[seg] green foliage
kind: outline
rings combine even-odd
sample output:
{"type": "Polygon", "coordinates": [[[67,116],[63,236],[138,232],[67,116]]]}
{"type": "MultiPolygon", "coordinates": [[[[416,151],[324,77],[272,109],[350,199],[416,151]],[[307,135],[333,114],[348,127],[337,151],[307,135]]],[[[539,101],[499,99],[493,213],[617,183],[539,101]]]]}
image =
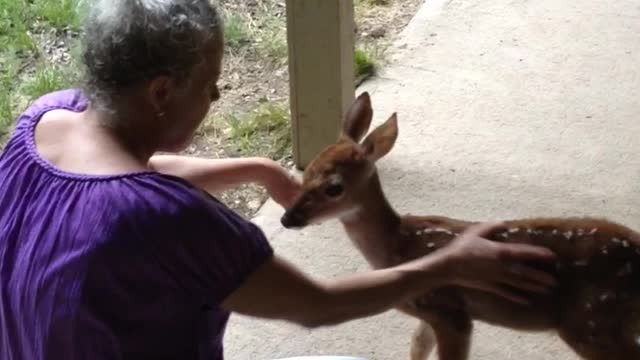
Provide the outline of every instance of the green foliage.
{"type": "Polygon", "coordinates": [[[250,43],[251,39],[251,35],[249,27],[247,25],[246,21],[241,15],[225,12],[224,16],[224,27],[225,45],[230,48],[236,50],[250,43]]]}
{"type": "Polygon", "coordinates": [[[372,55],[367,51],[363,49],[356,49],[354,55],[354,66],[356,78],[373,75],[375,72],[375,66],[372,55]]]}
{"type": "Polygon", "coordinates": [[[229,126],[229,146],[234,150],[239,152],[242,156],[268,156],[274,159],[280,159],[286,156],[291,147],[291,135],[289,111],[287,107],[283,104],[275,103],[264,103],[254,110],[242,116],[228,115],[223,118],[224,122],[229,126]]]}
{"type": "Polygon", "coordinates": [[[80,28],[79,6],[76,0],[34,0],[32,6],[32,11],[34,16],[60,31],[61,30],[67,28],[75,30],[80,28]]]}
{"type": "Polygon", "coordinates": [[[74,80],[67,70],[51,65],[42,65],[37,68],[35,74],[23,84],[22,88],[20,89],[22,94],[30,100],[34,100],[41,96],[54,91],[63,89],[74,85],[74,80]]]}

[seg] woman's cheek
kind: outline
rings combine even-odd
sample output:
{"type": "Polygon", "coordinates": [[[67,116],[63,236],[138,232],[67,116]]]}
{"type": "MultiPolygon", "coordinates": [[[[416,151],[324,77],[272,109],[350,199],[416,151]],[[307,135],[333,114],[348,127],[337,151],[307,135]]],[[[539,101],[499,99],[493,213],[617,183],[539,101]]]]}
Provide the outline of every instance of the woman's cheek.
{"type": "Polygon", "coordinates": [[[184,114],[184,118],[188,120],[188,124],[184,124],[188,131],[194,131],[203,121],[207,115],[209,111],[210,104],[206,96],[198,96],[197,101],[192,103],[192,105],[185,110],[189,113],[184,114]]]}

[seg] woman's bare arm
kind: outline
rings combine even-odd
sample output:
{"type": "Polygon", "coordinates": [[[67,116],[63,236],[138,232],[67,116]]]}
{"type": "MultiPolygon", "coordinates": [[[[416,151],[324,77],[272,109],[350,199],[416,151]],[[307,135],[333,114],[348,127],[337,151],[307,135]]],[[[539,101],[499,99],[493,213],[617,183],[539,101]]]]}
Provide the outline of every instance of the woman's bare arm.
{"type": "Polygon", "coordinates": [[[251,316],[291,321],[306,327],[316,327],[336,324],[362,317],[371,316],[388,310],[411,297],[438,284],[434,270],[430,276],[429,268],[436,265],[428,265],[422,270],[410,265],[353,275],[329,281],[320,281],[312,279],[303,273],[290,263],[276,256],[264,265],[250,278],[246,284],[230,296],[223,304],[223,309],[251,316]]]}
{"type": "Polygon", "coordinates": [[[154,171],[182,178],[210,193],[219,193],[247,183],[255,183],[265,187],[274,200],[284,206],[292,202],[299,190],[300,186],[298,181],[276,162],[266,158],[247,158],[211,159],[172,155],[157,155],[150,158],[149,165],[154,171]]]}
{"type": "Polygon", "coordinates": [[[286,261],[276,256],[259,269],[237,290],[224,301],[223,308],[250,316],[286,320],[310,327],[336,324],[382,313],[411,298],[438,287],[449,285],[457,285],[487,291],[515,302],[527,303],[519,291],[526,293],[547,293],[556,282],[551,276],[535,269],[522,266],[516,272],[512,271],[513,264],[534,260],[539,261],[551,261],[555,256],[547,249],[518,244],[499,244],[480,237],[493,228],[489,224],[472,228],[464,233],[449,246],[426,257],[392,268],[343,277],[326,281],[314,280],[286,261]]]}

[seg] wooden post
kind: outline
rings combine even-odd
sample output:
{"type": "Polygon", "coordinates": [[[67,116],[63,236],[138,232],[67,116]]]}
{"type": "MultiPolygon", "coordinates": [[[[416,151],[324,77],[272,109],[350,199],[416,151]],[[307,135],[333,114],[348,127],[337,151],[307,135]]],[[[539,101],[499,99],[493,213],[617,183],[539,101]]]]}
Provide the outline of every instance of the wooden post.
{"type": "Polygon", "coordinates": [[[355,98],[354,69],[354,13],[353,0],[287,0],[287,27],[289,54],[290,88],[290,98],[292,122],[294,159],[298,168],[303,169],[324,148],[336,140],[340,130],[344,115],[355,98]]]}

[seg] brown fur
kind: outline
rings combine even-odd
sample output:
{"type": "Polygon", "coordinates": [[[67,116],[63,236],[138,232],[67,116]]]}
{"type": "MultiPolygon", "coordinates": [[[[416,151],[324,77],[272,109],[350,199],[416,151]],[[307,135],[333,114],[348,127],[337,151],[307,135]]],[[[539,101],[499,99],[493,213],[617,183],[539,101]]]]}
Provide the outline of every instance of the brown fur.
{"type": "MultiPolygon", "coordinates": [[[[504,227],[488,235],[489,239],[502,242],[535,244],[552,250],[559,258],[554,265],[532,264],[555,274],[560,284],[553,295],[536,298],[531,306],[519,305],[487,293],[456,287],[441,288],[404,304],[398,309],[424,321],[414,334],[411,355],[412,360],[425,360],[433,346],[433,332],[438,346],[439,358],[443,360],[462,360],[468,358],[473,319],[497,325],[527,331],[555,330],[563,340],[583,358],[599,360],[620,359],[640,359],[640,235],[630,229],[603,219],[583,218],[541,218],[506,221],[504,227]]],[[[363,141],[368,147],[357,144],[369,127],[371,114],[369,99],[366,94],[359,98],[345,123],[345,133],[336,144],[329,147],[314,160],[305,172],[303,197],[286,213],[305,223],[330,217],[340,217],[350,238],[374,268],[390,267],[437,251],[470,226],[472,222],[436,216],[399,216],[387,202],[373,162],[389,151],[397,134],[396,120],[392,118],[363,141]],[[336,183],[344,188],[344,194],[334,200],[325,193],[328,186],[336,183]]]]}

